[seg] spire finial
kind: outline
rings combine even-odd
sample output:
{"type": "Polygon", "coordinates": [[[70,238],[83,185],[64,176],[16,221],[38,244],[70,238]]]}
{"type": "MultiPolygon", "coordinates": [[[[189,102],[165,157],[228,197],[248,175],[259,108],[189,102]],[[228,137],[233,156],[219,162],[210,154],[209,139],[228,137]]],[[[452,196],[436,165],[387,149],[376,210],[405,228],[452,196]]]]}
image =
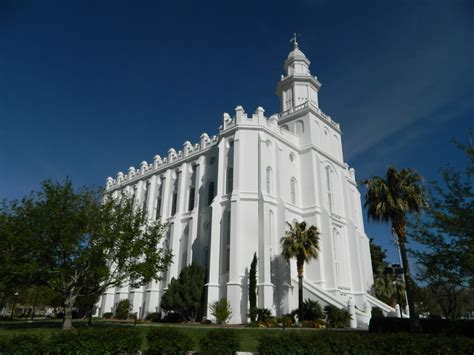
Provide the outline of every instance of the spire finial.
{"type": "Polygon", "coordinates": [[[295,33],[294,32],[292,39],[291,37],[290,43],[293,43],[293,48],[296,49],[298,48],[297,38],[297,34],[295,33]]]}

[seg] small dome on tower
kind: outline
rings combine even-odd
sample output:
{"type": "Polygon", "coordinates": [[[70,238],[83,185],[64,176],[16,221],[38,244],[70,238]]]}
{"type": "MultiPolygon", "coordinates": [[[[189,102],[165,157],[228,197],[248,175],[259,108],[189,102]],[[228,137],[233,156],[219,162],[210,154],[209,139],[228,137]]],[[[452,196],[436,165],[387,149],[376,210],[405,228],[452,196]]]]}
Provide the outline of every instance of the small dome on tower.
{"type": "Polygon", "coordinates": [[[304,53],[297,47],[296,47],[289,53],[288,58],[289,59],[294,59],[299,58],[304,59],[302,58],[306,59],[306,57],[304,53]]]}

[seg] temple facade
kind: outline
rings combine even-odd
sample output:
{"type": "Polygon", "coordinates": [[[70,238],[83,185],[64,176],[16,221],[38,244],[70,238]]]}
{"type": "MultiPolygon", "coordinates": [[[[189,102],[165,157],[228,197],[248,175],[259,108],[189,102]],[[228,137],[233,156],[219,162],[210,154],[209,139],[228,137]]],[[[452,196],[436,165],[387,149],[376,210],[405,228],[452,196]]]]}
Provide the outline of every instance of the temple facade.
{"type": "Polygon", "coordinates": [[[165,157],[156,155],[152,163],[143,161],[138,168],[130,167],[126,174],[119,172],[116,177],[107,179],[106,190],[114,195],[123,190],[130,192],[152,219],[159,219],[168,225],[167,243],[174,253],[173,263],[161,280],[136,289],[128,287],[110,289],[100,298],[98,313],[113,312],[120,299],[128,298],[140,318],[160,310],[160,299],[171,279],[178,276],[184,266],[197,262],[207,269],[206,297],[208,318],[212,319],[208,306],[220,298],[227,298],[232,308],[231,323],[246,323],[248,311],[248,276],[252,258],[255,252],[258,258],[257,283],[258,307],[270,309],[277,316],[298,308],[296,261],[286,262],[281,255],[280,239],[286,234],[287,222],[302,221],[316,225],[321,234],[319,257],[304,266],[304,297],[316,300],[323,306],[329,304],[348,309],[353,314],[352,327],[365,325],[369,322],[371,307],[376,306],[387,312],[394,310],[368,294],[373,281],[368,238],[364,231],[361,202],[354,171],[344,162],[340,125],[320,109],[318,94],[322,84],[310,72],[310,62],[294,40],[292,49],[284,63],[284,72],[277,86],[277,94],[280,100],[280,112],[266,116],[263,108],[259,106],[253,114],[248,115],[240,105],[232,116],[224,112],[218,135],[201,134],[199,142],[192,144],[187,140],[179,151],[171,148],[165,157]]]}

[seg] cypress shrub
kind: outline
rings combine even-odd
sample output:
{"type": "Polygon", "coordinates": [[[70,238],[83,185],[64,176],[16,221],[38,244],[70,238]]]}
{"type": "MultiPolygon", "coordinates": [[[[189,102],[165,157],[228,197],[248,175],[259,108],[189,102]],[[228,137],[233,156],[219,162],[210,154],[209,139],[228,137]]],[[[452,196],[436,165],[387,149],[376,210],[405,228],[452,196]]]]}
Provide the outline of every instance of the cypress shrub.
{"type": "Polygon", "coordinates": [[[161,354],[161,353],[184,354],[185,352],[193,350],[194,343],[192,339],[181,330],[170,327],[157,327],[149,330],[146,336],[148,347],[147,353],[150,354],[156,353],[161,354]]]}

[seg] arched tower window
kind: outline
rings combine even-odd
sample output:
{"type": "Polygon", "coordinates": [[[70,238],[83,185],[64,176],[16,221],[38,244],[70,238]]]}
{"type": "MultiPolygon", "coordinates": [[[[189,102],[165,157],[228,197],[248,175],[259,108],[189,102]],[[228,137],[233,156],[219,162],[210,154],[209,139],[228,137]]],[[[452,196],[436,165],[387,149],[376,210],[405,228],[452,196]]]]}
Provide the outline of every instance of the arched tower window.
{"type": "Polygon", "coordinates": [[[214,181],[211,181],[208,186],[208,205],[212,205],[211,204],[213,200],[215,195],[215,185],[214,181]]]}
{"type": "Polygon", "coordinates": [[[161,183],[158,187],[158,191],[156,201],[156,207],[155,220],[157,220],[161,217],[161,213],[162,197],[165,180],[165,179],[163,176],[161,179],[161,183]]]}
{"type": "Polygon", "coordinates": [[[295,133],[298,135],[300,135],[304,133],[304,123],[301,121],[297,121],[295,124],[295,133]]]}
{"type": "Polygon", "coordinates": [[[297,183],[296,178],[292,177],[290,181],[290,187],[291,203],[296,204],[297,196],[297,183]]]}
{"type": "Polygon", "coordinates": [[[266,192],[267,194],[271,194],[273,189],[273,178],[272,169],[271,167],[267,167],[266,170],[266,192]]]}

